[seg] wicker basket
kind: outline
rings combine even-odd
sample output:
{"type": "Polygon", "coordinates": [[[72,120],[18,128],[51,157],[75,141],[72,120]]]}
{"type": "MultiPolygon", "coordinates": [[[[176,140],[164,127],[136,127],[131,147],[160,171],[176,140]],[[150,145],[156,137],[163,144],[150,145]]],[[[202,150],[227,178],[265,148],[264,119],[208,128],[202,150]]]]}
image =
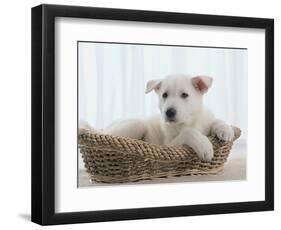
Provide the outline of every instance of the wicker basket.
{"type": "MultiPolygon", "coordinates": [[[[114,137],[110,135],[102,135],[94,133],[89,130],[82,129],[79,133],[79,146],[87,172],[90,174],[91,179],[98,182],[113,183],[132,182],[149,179],[175,176],[200,175],[215,174],[222,170],[234,142],[225,142],[220,140],[214,136],[210,136],[209,139],[212,143],[214,147],[214,156],[211,162],[205,162],[200,160],[191,148],[186,146],[178,147],[169,147],[161,145],[150,144],[139,140],[119,137],[114,137]]],[[[234,127],[235,135],[235,140],[240,136],[241,132],[239,128],[234,127]]]]}

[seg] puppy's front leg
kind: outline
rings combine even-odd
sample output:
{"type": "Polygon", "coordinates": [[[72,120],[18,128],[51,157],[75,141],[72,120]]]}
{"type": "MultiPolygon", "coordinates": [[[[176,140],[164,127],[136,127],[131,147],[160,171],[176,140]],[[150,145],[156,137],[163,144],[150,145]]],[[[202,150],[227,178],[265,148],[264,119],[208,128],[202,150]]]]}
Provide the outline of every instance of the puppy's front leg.
{"type": "Polygon", "coordinates": [[[213,157],[214,153],[212,144],[207,137],[197,130],[192,128],[184,128],[173,140],[166,144],[169,146],[176,146],[187,145],[191,147],[197,154],[199,158],[205,161],[210,161],[213,157]]]}
{"type": "Polygon", "coordinates": [[[211,128],[211,132],[216,135],[219,139],[226,141],[232,141],[234,137],[234,132],[231,126],[230,126],[224,122],[220,120],[215,120],[212,125],[211,128]]]}

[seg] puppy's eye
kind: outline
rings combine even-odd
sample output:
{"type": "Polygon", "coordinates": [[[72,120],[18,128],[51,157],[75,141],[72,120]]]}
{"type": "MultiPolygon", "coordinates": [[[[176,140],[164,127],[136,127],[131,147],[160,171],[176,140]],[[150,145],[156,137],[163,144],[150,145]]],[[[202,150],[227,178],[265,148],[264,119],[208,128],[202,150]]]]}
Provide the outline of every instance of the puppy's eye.
{"type": "Polygon", "coordinates": [[[162,97],[165,98],[169,97],[168,96],[168,93],[164,92],[166,93],[163,93],[162,97]]]}
{"type": "Polygon", "coordinates": [[[182,93],[181,96],[181,98],[187,98],[189,95],[186,93],[182,93]]]}

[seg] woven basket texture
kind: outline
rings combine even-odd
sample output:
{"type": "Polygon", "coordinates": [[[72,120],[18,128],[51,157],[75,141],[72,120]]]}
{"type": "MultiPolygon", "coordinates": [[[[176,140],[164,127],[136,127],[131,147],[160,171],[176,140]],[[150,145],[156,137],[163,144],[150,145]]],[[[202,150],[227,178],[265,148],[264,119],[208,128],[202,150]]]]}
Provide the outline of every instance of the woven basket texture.
{"type": "Polygon", "coordinates": [[[189,146],[170,147],[152,144],[139,140],[108,135],[103,135],[95,133],[90,130],[82,129],[79,130],[79,147],[84,163],[86,169],[90,176],[92,181],[108,183],[115,183],[132,182],[151,179],[176,176],[199,175],[205,175],[216,174],[222,170],[232,147],[234,141],[241,135],[241,129],[234,127],[235,137],[232,142],[225,142],[212,135],[208,137],[213,145],[214,151],[214,158],[209,162],[205,162],[199,159],[194,151],[189,146]]]}

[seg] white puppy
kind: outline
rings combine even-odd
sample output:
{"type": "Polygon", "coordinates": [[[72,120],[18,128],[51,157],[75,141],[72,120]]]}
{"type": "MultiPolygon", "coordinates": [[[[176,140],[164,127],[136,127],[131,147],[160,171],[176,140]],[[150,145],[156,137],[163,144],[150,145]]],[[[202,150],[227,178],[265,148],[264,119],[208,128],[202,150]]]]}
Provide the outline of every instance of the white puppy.
{"type": "Polygon", "coordinates": [[[212,132],[224,141],[231,141],[234,136],[233,128],[222,121],[215,118],[212,113],[206,110],[203,105],[203,96],[212,85],[212,78],[205,76],[190,77],[185,75],[170,75],[163,79],[157,80],[152,80],[147,83],[146,94],[154,90],[158,96],[161,116],[153,117],[142,120],[133,119],[120,121],[115,122],[103,131],[104,134],[109,134],[117,136],[129,137],[146,141],[150,143],[161,144],[172,146],[188,145],[196,152],[199,158],[206,161],[210,161],[213,156],[213,146],[206,136],[212,132]]]}

